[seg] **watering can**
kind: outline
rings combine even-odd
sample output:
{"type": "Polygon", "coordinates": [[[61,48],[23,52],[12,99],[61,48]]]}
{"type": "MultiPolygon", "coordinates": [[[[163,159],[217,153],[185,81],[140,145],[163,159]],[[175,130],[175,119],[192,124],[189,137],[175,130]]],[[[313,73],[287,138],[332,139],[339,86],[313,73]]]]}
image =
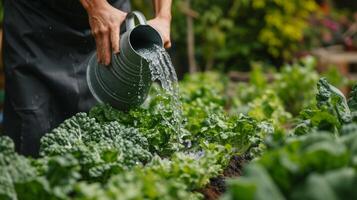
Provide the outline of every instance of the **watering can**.
{"type": "Polygon", "coordinates": [[[151,73],[149,68],[149,64],[143,57],[138,54],[137,50],[144,48],[152,48],[154,45],[163,46],[162,38],[158,31],[147,24],[144,15],[136,10],[127,15],[125,22],[126,30],[120,37],[120,53],[116,55],[112,55],[112,60],[110,65],[106,67],[98,63],[97,57],[94,53],[89,60],[87,68],[87,82],[89,89],[96,100],[100,103],[107,103],[119,110],[126,110],[141,105],[145,100],[148,94],[152,82],[151,77],[151,73]],[[135,18],[138,20],[139,24],[135,25],[135,18]]]}

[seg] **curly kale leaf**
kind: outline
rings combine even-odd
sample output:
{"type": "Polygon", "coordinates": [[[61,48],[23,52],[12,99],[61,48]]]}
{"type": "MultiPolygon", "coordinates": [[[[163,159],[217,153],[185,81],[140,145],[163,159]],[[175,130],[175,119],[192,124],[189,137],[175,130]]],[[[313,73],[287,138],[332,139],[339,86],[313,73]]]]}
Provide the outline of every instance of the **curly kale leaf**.
{"type": "Polygon", "coordinates": [[[353,111],[357,111],[357,84],[353,86],[352,89],[351,94],[350,92],[350,97],[348,101],[348,104],[352,112],[353,111]]]}
{"type": "MultiPolygon", "coordinates": [[[[172,110],[169,106],[169,104],[165,104],[159,105],[159,101],[157,99],[151,101],[149,108],[139,108],[133,109],[126,113],[117,110],[106,104],[99,105],[95,107],[90,111],[89,116],[97,119],[100,123],[105,124],[115,121],[128,127],[133,127],[138,129],[143,136],[147,139],[149,146],[150,152],[158,154],[162,156],[168,156],[178,150],[183,148],[183,145],[178,142],[178,133],[172,128],[172,124],[168,122],[173,120],[172,114],[172,110]]],[[[182,132],[186,132],[184,129],[182,132]]]]}
{"type": "MultiPolygon", "coordinates": [[[[14,145],[11,139],[7,137],[0,137],[0,199],[7,199],[14,200],[21,199],[25,200],[40,199],[47,199],[52,200],[63,199],[67,199],[69,192],[72,191],[71,186],[77,180],[75,176],[74,178],[66,175],[76,173],[72,168],[64,168],[60,171],[58,171],[59,168],[54,169],[54,158],[51,158],[49,164],[40,171],[37,168],[33,163],[33,161],[16,153],[14,149],[14,145]]],[[[65,166],[70,165],[70,162],[61,157],[55,159],[62,159],[65,166]]]]}
{"type": "MultiPolygon", "coordinates": [[[[81,178],[80,173],[80,167],[78,162],[73,156],[69,154],[64,154],[66,155],[57,156],[42,158],[43,159],[36,162],[41,162],[44,168],[41,174],[42,178],[43,176],[51,189],[51,196],[54,196],[60,199],[67,199],[69,194],[72,192],[75,185],[81,178]]],[[[26,194],[26,191],[21,192],[26,194]]]]}
{"type": "Polygon", "coordinates": [[[322,131],[327,131],[333,133],[337,133],[342,125],[341,123],[336,116],[332,113],[325,109],[306,109],[300,113],[300,117],[303,121],[295,128],[295,133],[298,135],[303,135],[310,132],[312,130],[310,129],[314,129],[322,131]]]}
{"type": "Polygon", "coordinates": [[[316,107],[311,107],[304,110],[300,113],[300,123],[296,127],[294,132],[298,135],[303,135],[310,132],[314,129],[322,131],[327,131],[333,133],[339,133],[342,126],[352,122],[352,116],[345,97],[338,89],[331,85],[323,78],[321,78],[318,83],[318,91],[316,95],[317,104],[316,107]]]}
{"type": "Polygon", "coordinates": [[[46,156],[70,154],[74,156],[79,162],[81,169],[82,178],[91,181],[105,181],[113,174],[119,173],[122,170],[130,168],[135,165],[148,162],[152,156],[148,149],[148,142],[146,138],[141,135],[137,129],[133,128],[126,128],[117,122],[113,122],[101,124],[97,123],[94,118],[90,118],[84,113],[80,113],[69,119],[68,119],[57,128],[44,136],[41,140],[41,155],[46,156]]]}
{"type": "Polygon", "coordinates": [[[15,146],[12,140],[8,137],[4,136],[0,136],[0,152],[1,154],[14,155],[15,151],[15,146]]]}
{"type": "Polygon", "coordinates": [[[356,122],[357,122],[357,84],[352,87],[352,92],[351,90],[350,96],[348,100],[348,105],[352,113],[353,120],[356,122]]]}
{"type": "MultiPolygon", "coordinates": [[[[0,170],[1,174],[0,183],[0,195],[1,199],[17,199],[16,187],[20,189],[22,185],[27,183],[33,179],[35,179],[37,174],[36,170],[32,167],[29,160],[24,157],[17,154],[16,153],[14,148],[14,144],[10,138],[3,135],[0,139],[0,170]]],[[[32,188],[28,188],[29,190],[32,188]]]]}
{"type": "Polygon", "coordinates": [[[73,117],[64,121],[58,128],[53,129],[50,133],[45,135],[41,140],[41,145],[40,154],[43,156],[60,155],[72,150],[73,148],[77,148],[85,143],[90,141],[97,142],[100,140],[102,130],[100,124],[96,123],[95,119],[87,117],[86,113],[78,113],[73,117]]]}
{"type": "Polygon", "coordinates": [[[328,109],[331,113],[335,114],[341,123],[349,123],[351,120],[351,112],[348,106],[345,96],[342,94],[343,93],[333,86],[329,84],[325,78],[321,78],[317,84],[318,88],[318,92],[316,97],[317,103],[318,108],[324,108],[328,109]]]}

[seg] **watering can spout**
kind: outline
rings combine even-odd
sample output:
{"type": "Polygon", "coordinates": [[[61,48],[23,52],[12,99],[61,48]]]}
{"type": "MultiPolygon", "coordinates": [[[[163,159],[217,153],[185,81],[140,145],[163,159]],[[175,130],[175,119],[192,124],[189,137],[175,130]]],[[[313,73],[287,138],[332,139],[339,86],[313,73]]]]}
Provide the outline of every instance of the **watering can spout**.
{"type": "Polygon", "coordinates": [[[120,54],[112,56],[112,63],[107,67],[101,66],[98,62],[95,54],[93,54],[89,61],[87,69],[87,84],[92,94],[99,103],[107,103],[120,110],[126,110],[141,105],[145,100],[148,94],[151,84],[151,73],[149,68],[149,64],[137,51],[144,48],[146,49],[155,46],[153,45],[163,46],[162,38],[156,30],[147,24],[144,16],[139,11],[133,11],[127,15],[126,22],[126,31],[120,38],[120,54]],[[135,18],[138,19],[139,24],[135,25],[135,18]]]}

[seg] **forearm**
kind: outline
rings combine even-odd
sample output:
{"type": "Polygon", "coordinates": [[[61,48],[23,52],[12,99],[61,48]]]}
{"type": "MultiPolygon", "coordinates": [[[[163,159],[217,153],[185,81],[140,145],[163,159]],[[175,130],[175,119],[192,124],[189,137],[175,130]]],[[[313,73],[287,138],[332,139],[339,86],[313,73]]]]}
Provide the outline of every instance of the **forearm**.
{"type": "Polygon", "coordinates": [[[172,0],[153,0],[155,15],[157,17],[169,19],[171,20],[171,10],[172,0]]]}
{"type": "Polygon", "coordinates": [[[171,46],[170,32],[171,22],[171,8],[172,0],[152,0],[154,7],[155,14],[155,18],[149,21],[148,24],[155,28],[156,29],[160,32],[164,43],[164,47],[166,48],[170,48],[171,46]]]}

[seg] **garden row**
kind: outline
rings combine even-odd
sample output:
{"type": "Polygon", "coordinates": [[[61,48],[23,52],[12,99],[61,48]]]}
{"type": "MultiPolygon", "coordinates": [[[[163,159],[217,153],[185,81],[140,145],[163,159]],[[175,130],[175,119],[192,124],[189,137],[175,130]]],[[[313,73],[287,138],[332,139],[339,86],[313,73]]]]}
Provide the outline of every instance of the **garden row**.
{"type": "Polygon", "coordinates": [[[326,79],[320,79],[314,70],[314,59],[308,58],[285,68],[279,73],[274,73],[274,82],[269,83],[259,67],[252,72],[250,83],[241,83],[233,86],[224,76],[214,73],[197,74],[186,77],[180,84],[180,89],[183,119],[178,127],[172,126],[177,119],[173,114],[171,99],[156,84],[152,89],[150,96],[143,106],[126,112],[121,112],[106,105],[95,106],[89,113],[79,113],[66,121],[42,138],[41,143],[40,158],[36,159],[27,158],[15,153],[13,143],[8,137],[0,136],[0,199],[70,199],[87,200],[128,199],[199,199],[207,197],[206,188],[215,177],[224,176],[224,170],[239,162],[235,158],[239,156],[252,161],[244,167],[244,172],[241,177],[227,180],[223,190],[228,189],[220,198],[227,199],[306,199],[344,199],[356,197],[357,173],[357,87],[354,87],[347,100],[337,89],[329,84],[326,79]]]}

